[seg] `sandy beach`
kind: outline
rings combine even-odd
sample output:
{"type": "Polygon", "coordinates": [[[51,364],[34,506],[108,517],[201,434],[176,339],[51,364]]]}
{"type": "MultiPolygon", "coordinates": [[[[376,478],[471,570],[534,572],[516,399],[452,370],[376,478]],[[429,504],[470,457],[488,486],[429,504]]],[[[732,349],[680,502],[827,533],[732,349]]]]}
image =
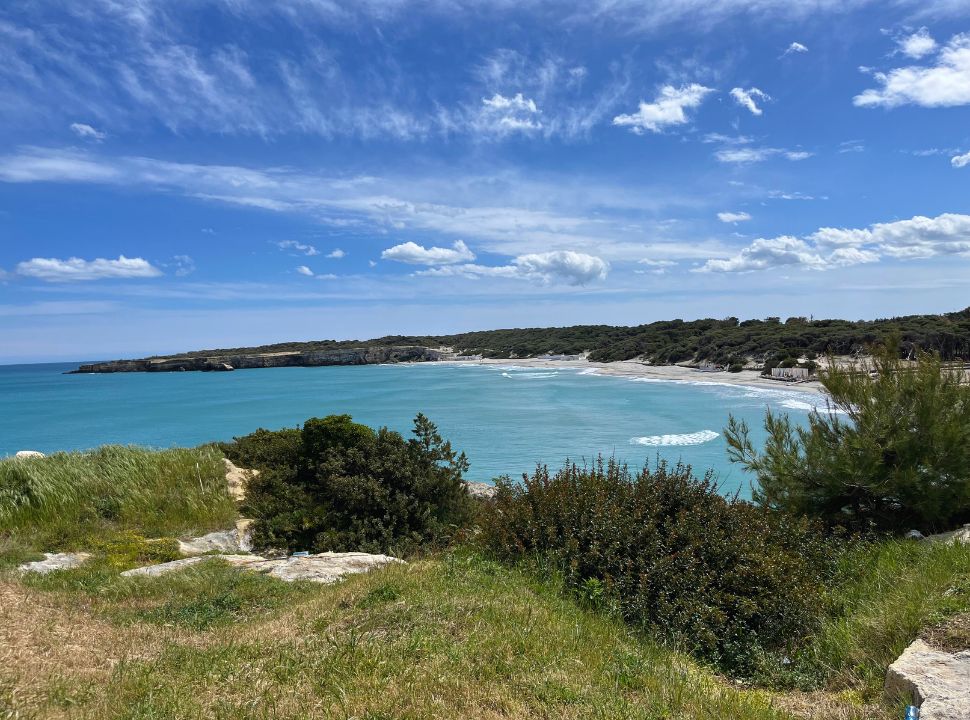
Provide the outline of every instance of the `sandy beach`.
{"type": "Polygon", "coordinates": [[[772,380],[761,377],[757,371],[745,371],[734,373],[724,371],[716,372],[703,372],[694,368],[678,366],[652,366],[634,360],[618,361],[609,363],[593,362],[584,359],[568,360],[558,360],[537,358],[517,359],[485,359],[470,361],[441,361],[459,364],[512,365],[531,368],[558,369],[565,368],[592,371],[596,374],[626,377],[637,377],[670,382],[706,382],[755,387],[762,389],[785,390],[813,393],[823,393],[823,386],[817,381],[800,382],[796,383],[772,380]]]}

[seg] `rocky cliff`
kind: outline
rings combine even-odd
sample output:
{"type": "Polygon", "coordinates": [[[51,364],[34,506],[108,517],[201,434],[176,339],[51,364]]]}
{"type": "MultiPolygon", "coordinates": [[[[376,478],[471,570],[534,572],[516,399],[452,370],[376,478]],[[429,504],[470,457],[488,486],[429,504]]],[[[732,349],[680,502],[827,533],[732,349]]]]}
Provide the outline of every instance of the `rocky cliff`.
{"type": "Polygon", "coordinates": [[[176,356],[128,360],[120,360],[81,365],[69,374],[132,372],[221,371],[256,368],[360,365],[405,362],[425,362],[440,360],[443,354],[439,351],[420,346],[376,346],[368,347],[269,353],[238,353],[216,354],[209,356],[176,356]]]}

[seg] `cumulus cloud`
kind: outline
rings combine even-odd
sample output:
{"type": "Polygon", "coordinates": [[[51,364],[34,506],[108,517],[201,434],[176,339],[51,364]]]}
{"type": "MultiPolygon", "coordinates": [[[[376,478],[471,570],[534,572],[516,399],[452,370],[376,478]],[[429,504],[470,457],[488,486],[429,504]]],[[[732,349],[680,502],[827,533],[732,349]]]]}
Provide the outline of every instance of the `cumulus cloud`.
{"type": "Polygon", "coordinates": [[[476,257],[461,239],[452,244],[452,248],[432,247],[426,248],[411,241],[391,247],[383,251],[381,255],[382,259],[410,264],[425,265],[447,265],[472,262],[476,257]]]}
{"type": "Polygon", "coordinates": [[[883,257],[902,259],[916,259],[947,255],[970,255],[970,215],[943,214],[934,218],[919,216],[906,220],[874,224],[867,228],[838,228],[824,227],[803,238],[784,236],[769,239],[759,238],[730,258],[709,260],[698,270],[702,272],[747,272],[785,266],[796,266],[816,270],[825,270],[879,261],[883,257]]]}
{"type": "Polygon", "coordinates": [[[300,243],[300,242],[292,240],[278,241],[276,244],[280,249],[290,251],[307,256],[318,256],[320,253],[313,245],[300,243]]]}
{"type": "Polygon", "coordinates": [[[752,219],[752,217],[749,213],[742,211],[738,212],[721,212],[717,213],[717,216],[720,221],[724,223],[734,223],[748,221],[752,219]]]}
{"type": "Polygon", "coordinates": [[[765,100],[770,100],[769,96],[758,88],[754,87],[747,89],[736,87],[729,92],[736,103],[747,109],[754,115],[759,116],[763,113],[762,109],[757,106],[756,99],[765,100]]]}
{"type": "Polygon", "coordinates": [[[327,258],[334,259],[340,259],[346,256],[346,252],[339,248],[337,248],[332,251],[326,255],[327,258]]]}
{"type": "Polygon", "coordinates": [[[744,164],[762,162],[772,157],[781,157],[793,161],[798,161],[806,159],[812,156],[811,152],[789,150],[781,148],[763,147],[725,147],[715,152],[715,158],[721,163],[744,164]]]}
{"type": "Polygon", "coordinates": [[[915,33],[899,38],[897,42],[900,52],[907,56],[915,59],[919,59],[933,52],[937,47],[937,43],[930,35],[926,27],[923,27],[915,33]]]}
{"type": "Polygon", "coordinates": [[[970,164],[970,152],[960,155],[955,156],[951,158],[951,163],[953,167],[958,168],[962,168],[970,164]]]}
{"type": "Polygon", "coordinates": [[[852,99],[855,105],[861,107],[882,107],[891,108],[910,104],[926,107],[949,107],[970,104],[970,34],[961,34],[953,37],[938,54],[934,64],[925,66],[915,65],[897,68],[886,73],[878,72],[872,75],[881,87],[866,90],[852,99]]]}
{"type": "Polygon", "coordinates": [[[296,267],[295,271],[299,274],[310,277],[314,277],[314,273],[307,265],[301,265],[296,267]]]}
{"type": "Polygon", "coordinates": [[[609,264],[601,258],[583,253],[572,251],[553,251],[542,253],[531,253],[515,257],[510,264],[501,266],[489,266],[467,263],[430,268],[415,274],[427,276],[493,277],[535,281],[544,284],[563,283],[571,285],[581,285],[606,278],[609,271],[609,264]]]}
{"type": "Polygon", "coordinates": [[[689,120],[686,110],[697,108],[713,89],[696,83],[677,88],[668,84],[662,87],[653,103],[641,101],[635,113],[617,115],[612,121],[615,126],[629,127],[634,133],[641,134],[645,130],[657,133],[669,126],[686,124],[689,120]]]}
{"type": "Polygon", "coordinates": [[[88,140],[93,140],[97,142],[101,142],[107,137],[106,133],[99,131],[90,125],[81,123],[73,123],[69,126],[71,131],[75,133],[80,138],[88,140]]]}
{"type": "Polygon", "coordinates": [[[803,44],[799,42],[792,42],[784,52],[783,51],[782,57],[793,54],[800,54],[808,52],[808,48],[803,44]]]}
{"type": "Polygon", "coordinates": [[[98,258],[90,261],[75,257],[66,259],[46,258],[35,258],[21,262],[15,267],[18,275],[54,282],[88,281],[106,279],[152,278],[162,275],[161,271],[142,258],[128,258],[122,255],[115,259],[98,258]]]}

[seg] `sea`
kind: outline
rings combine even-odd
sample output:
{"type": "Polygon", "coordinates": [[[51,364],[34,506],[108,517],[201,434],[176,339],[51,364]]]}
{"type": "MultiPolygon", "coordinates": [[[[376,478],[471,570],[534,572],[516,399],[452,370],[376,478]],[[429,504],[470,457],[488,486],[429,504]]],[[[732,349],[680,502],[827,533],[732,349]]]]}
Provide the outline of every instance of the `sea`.
{"type": "Polygon", "coordinates": [[[757,447],[764,441],[762,422],[766,407],[789,414],[795,423],[804,424],[814,405],[825,402],[821,395],[718,383],[709,376],[695,381],[668,381],[601,375],[588,369],[520,367],[511,362],[506,365],[466,363],[258,369],[216,373],[130,373],[67,375],[78,363],[0,366],[0,458],[28,448],[46,453],[88,449],[104,444],[131,444],[162,448],[225,440],[263,428],[297,427],[307,418],[346,413],[360,423],[409,433],[416,413],[425,413],[457,450],[464,451],[472,465],[466,479],[484,481],[506,475],[516,479],[541,463],[555,469],[568,460],[587,464],[601,454],[635,466],[655,466],[660,459],[690,464],[698,476],[712,470],[723,492],[750,496],[751,477],[728,459],[723,432],[731,413],[749,423],[757,447]]]}

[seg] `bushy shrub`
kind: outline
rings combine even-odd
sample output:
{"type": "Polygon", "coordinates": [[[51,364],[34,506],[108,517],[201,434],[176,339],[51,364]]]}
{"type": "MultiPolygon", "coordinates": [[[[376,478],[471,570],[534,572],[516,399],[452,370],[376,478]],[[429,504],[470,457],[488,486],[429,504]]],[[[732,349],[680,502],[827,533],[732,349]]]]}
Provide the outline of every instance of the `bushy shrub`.
{"type": "Polygon", "coordinates": [[[390,552],[402,555],[420,546],[443,541],[469,516],[470,501],[461,476],[468,466],[464,454],[456,454],[423,414],[415,418],[414,438],[408,440],[384,427],[376,431],[344,415],[308,420],[301,430],[258,431],[224,447],[229,458],[261,471],[248,485],[244,512],[255,519],[254,538],[255,545],[289,550],[390,552]]]}
{"type": "Polygon", "coordinates": [[[600,459],[591,469],[569,464],[553,476],[542,466],[519,485],[502,480],[490,509],[482,515],[480,541],[487,550],[507,561],[534,559],[550,564],[564,574],[566,582],[583,597],[600,588],[623,618],[685,648],[731,672],[751,674],[766,655],[791,652],[818,622],[823,581],[830,566],[825,544],[806,524],[719,494],[710,476],[695,480],[688,466],[659,464],[652,473],[646,468],[635,474],[617,463],[600,459]]]}
{"type": "Polygon", "coordinates": [[[807,427],[795,427],[786,416],[767,412],[763,423],[768,435],[764,450],[754,449],[747,424],[732,417],[726,432],[731,460],[741,463],[757,477],[756,501],[768,507],[819,518],[830,526],[845,526],[858,531],[904,532],[914,527],[926,531],[946,530],[970,520],[970,388],[963,373],[943,367],[938,356],[922,353],[914,364],[899,359],[898,341],[874,349],[872,359],[846,367],[834,366],[820,374],[829,398],[831,412],[812,412],[807,427]]]}

